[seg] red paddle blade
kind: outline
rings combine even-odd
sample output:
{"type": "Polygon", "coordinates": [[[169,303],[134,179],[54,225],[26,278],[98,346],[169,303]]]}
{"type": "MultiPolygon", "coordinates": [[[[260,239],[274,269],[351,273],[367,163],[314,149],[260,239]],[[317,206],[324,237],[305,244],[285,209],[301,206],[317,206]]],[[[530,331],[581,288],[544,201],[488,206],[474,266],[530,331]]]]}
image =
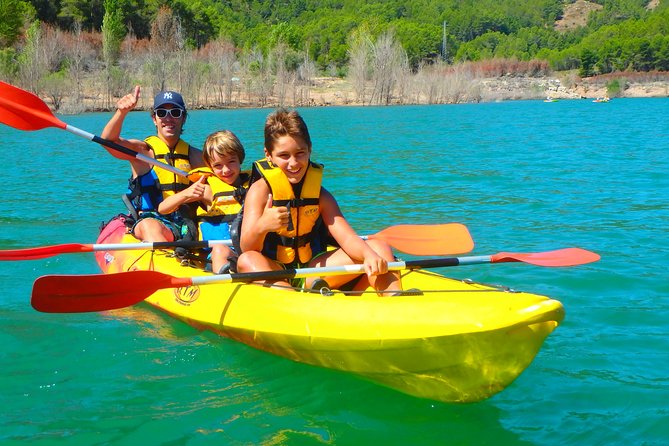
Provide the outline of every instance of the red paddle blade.
{"type": "Polygon", "coordinates": [[[45,102],[34,94],[4,82],[0,81],[0,122],[16,129],[32,131],[50,127],[66,128],[66,124],[55,117],[45,102]]]}
{"type": "Polygon", "coordinates": [[[8,250],[0,250],[0,261],[32,260],[44,258],[67,253],[91,252],[93,249],[92,245],[88,244],[79,244],[74,243],[70,244],[64,244],[49,246],[8,250]]]}
{"type": "Polygon", "coordinates": [[[386,241],[394,248],[407,254],[423,256],[430,255],[439,255],[458,254],[470,252],[474,246],[473,240],[466,226],[459,223],[449,223],[445,224],[425,225],[399,225],[391,226],[367,238],[372,239],[380,239],[386,241]]]}
{"type": "Polygon", "coordinates": [[[130,306],[139,303],[159,289],[186,286],[192,283],[190,278],[181,279],[153,271],[134,271],[114,274],[94,275],[55,275],[38,277],[33,286],[31,304],[37,311],[53,313],[66,313],[103,311],[130,306]]]}
{"type": "Polygon", "coordinates": [[[572,266],[590,263],[600,260],[600,256],[596,253],[579,248],[567,248],[558,250],[534,253],[515,253],[501,252],[491,256],[491,263],[514,262],[522,262],[535,265],[549,267],[572,266]]]}

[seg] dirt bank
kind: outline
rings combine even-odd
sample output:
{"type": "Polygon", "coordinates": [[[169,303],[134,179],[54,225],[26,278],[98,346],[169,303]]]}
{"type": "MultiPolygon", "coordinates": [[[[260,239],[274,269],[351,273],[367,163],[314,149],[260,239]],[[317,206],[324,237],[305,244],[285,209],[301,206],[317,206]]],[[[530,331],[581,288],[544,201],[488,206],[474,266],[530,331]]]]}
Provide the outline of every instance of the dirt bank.
{"type": "MultiPolygon", "coordinates": [[[[549,97],[564,99],[595,98],[611,95],[607,90],[607,81],[600,79],[580,79],[572,74],[561,74],[542,78],[506,76],[498,78],[482,78],[472,80],[478,93],[478,100],[484,102],[510,100],[542,99],[549,97]]],[[[317,78],[311,92],[310,97],[313,105],[319,106],[340,105],[364,105],[357,101],[354,90],[349,82],[343,79],[335,78],[317,78]]],[[[669,80],[645,82],[622,81],[623,88],[615,97],[669,97],[669,80]]]]}
{"type": "MultiPolygon", "coordinates": [[[[459,86],[462,90],[452,95],[458,100],[448,102],[492,102],[512,100],[535,100],[549,97],[559,99],[595,98],[607,96],[614,97],[669,97],[669,75],[665,76],[667,80],[651,80],[637,81],[619,78],[620,92],[608,92],[607,85],[611,84],[611,79],[603,78],[582,79],[573,74],[560,73],[551,76],[535,77],[504,76],[496,78],[474,78],[459,86]]],[[[285,104],[280,104],[276,97],[269,97],[264,106],[268,108],[274,108],[281,105],[289,107],[322,106],[354,106],[369,105],[358,100],[353,87],[347,79],[328,77],[315,78],[307,96],[303,95],[299,101],[294,101],[292,96],[287,94],[285,104]]],[[[74,114],[90,111],[110,111],[101,93],[89,91],[82,100],[76,101],[71,97],[65,96],[58,112],[66,114],[74,114]]],[[[224,108],[236,108],[259,107],[257,102],[245,100],[246,96],[240,92],[233,97],[234,103],[224,108]]],[[[392,104],[426,104],[430,102],[423,95],[414,93],[401,100],[395,99],[392,104]]],[[[189,108],[220,108],[219,104],[202,102],[202,96],[199,103],[189,102],[189,108]]],[[[146,110],[150,107],[150,94],[144,93],[138,108],[146,110]]],[[[53,102],[48,98],[43,99],[53,108],[53,102]]],[[[664,79],[662,74],[656,79],[664,79]]],[[[116,99],[110,102],[114,106],[116,99]]]]}

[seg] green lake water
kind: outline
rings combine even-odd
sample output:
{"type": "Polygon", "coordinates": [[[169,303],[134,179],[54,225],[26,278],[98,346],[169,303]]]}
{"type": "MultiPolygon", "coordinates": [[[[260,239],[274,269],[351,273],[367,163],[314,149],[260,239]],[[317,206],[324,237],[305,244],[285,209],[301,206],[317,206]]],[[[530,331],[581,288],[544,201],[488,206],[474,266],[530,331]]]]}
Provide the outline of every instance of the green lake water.
{"type": "MultiPolygon", "coordinates": [[[[669,99],[615,99],[605,105],[587,100],[547,103],[536,101],[416,107],[317,108],[301,110],[310,128],[314,149],[313,159],[326,164],[325,183],[358,233],[371,234],[395,223],[466,223],[476,243],[474,256],[504,251],[533,252],[576,246],[599,252],[602,261],[574,268],[543,268],[522,264],[465,266],[441,271],[449,275],[551,296],[565,304],[566,319],[546,341],[534,362],[512,385],[492,398],[476,404],[452,405],[411,397],[349,375],[296,363],[187,326],[143,305],[108,313],[47,315],[33,310],[29,301],[33,280],[44,274],[87,274],[99,272],[91,254],[72,254],[33,261],[0,263],[0,370],[0,444],[145,445],[350,445],[373,444],[396,445],[663,445],[669,443],[669,235],[669,99]]],[[[0,249],[95,241],[100,223],[125,209],[119,198],[126,185],[129,168],[95,144],[56,128],[27,133],[0,125],[0,141],[6,158],[0,227],[0,249]]],[[[192,111],[183,138],[200,147],[209,132],[225,128],[235,131],[247,148],[247,166],[262,155],[262,127],[268,110],[192,111]]],[[[110,113],[60,117],[69,124],[99,135],[110,113]]],[[[153,130],[148,114],[140,111],[129,115],[123,135],[143,138],[153,130]]]]}

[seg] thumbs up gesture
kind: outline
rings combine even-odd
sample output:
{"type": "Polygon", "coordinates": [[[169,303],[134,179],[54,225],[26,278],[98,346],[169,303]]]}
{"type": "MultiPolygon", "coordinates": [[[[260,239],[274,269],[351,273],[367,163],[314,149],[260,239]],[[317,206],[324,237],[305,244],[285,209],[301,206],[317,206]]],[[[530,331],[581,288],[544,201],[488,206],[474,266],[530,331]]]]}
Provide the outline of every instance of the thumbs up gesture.
{"type": "Polygon", "coordinates": [[[286,227],[288,223],[290,215],[286,206],[274,207],[273,202],[272,194],[268,194],[268,198],[261,217],[265,227],[268,232],[275,232],[278,230],[286,227]]]}
{"type": "Polygon", "coordinates": [[[201,175],[200,178],[185,190],[183,192],[187,202],[201,201],[204,197],[206,186],[206,175],[201,175]]]}
{"type": "Polygon", "coordinates": [[[137,85],[132,93],[127,94],[117,101],[117,109],[122,112],[127,112],[135,108],[139,99],[141,95],[140,85],[137,85]]]}

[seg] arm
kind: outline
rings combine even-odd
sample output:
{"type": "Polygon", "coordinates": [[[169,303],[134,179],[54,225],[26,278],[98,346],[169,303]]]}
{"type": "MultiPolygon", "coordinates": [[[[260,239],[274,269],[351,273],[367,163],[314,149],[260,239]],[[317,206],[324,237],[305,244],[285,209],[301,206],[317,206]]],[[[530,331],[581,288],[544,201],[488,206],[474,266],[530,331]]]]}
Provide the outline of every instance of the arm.
{"type": "Polygon", "coordinates": [[[244,210],[240,244],[242,251],[254,251],[261,252],[263,247],[265,237],[268,233],[277,231],[288,224],[289,214],[286,207],[273,207],[271,192],[266,182],[262,181],[257,181],[252,184],[247,193],[244,203],[244,210]]]}
{"type": "MultiPolygon", "coordinates": [[[[117,103],[117,109],[116,111],[101,133],[101,138],[110,140],[147,156],[153,157],[153,153],[144,141],[135,139],[124,139],[120,135],[124,119],[130,111],[134,109],[140,96],[140,87],[136,86],[134,92],[122,97],[117,103]]],[[[114,157],[125,160],[130,161],[134,174],[139,175],[145,173],[150,169],[149,165],[138,160],[134,157],[106,147],[104,148],[114,157]]]]}
{"type": "Polygon", "coordinates": [[[353,260],[362,262],[365,266],[365,270],[368,275],[375,275],[387,273],[387,261],[379,255],[363,240],[356,233],[344,217],[334,197],[326,190],[322,187],[320,198],[320,211],[324,222],[327,226],[329,231],[338,243],[343,251],[353,260]]]}
{"type": "Polygon", "coordinates": [[[178,193],[172,195],[164,199],[158,206],[158,212],[162,214],[169,214],[177,210],[181,205],[197,201],[200,201],[208,205],[211,201],[212,194],[210,186],[206,182],[206,176],[202,175],[198,180],[186,189],[178,193]]]}

